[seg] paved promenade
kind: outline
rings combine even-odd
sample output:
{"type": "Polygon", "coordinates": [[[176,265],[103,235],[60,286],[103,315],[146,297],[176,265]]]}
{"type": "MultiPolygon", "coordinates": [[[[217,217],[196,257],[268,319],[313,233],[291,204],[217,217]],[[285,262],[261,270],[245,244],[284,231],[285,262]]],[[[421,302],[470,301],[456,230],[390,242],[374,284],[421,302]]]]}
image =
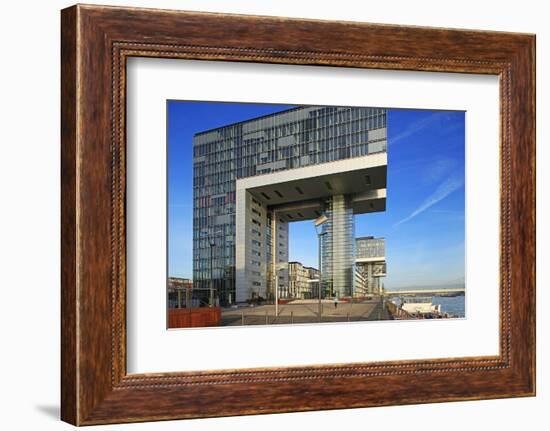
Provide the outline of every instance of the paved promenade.
{"type": "MultiPolygon", "coordinates": [[[[228,308],[222,309],[220,326],[243,325],[285,324],[306,323],[320,323],[318,302],[312,301],[297,301],[293,303],[279,305],[279,314],[275,316],[275,305],[263,305],[251,307],[228,308]]],[[[322,301],[322,322],[372,321],[377,320],[386,320],[390,317],[379,298],[359,303],[347,303],[339,302],[336,308],[333,301],[326,300],[322,301]]]]}

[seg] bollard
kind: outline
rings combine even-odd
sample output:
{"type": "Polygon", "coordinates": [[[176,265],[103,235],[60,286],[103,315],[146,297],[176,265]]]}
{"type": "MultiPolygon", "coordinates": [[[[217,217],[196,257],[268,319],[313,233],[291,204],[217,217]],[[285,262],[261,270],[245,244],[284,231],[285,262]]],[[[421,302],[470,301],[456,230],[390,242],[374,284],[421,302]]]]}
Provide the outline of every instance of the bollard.
{"type": "Polygon", "coordinates": [[[293,324],[293,311],[291,311],[290,316],[290,323],[293,324]]]}
{"type": "Polygon", "coordinates": [[[244,313],[242,310],[241,315],[242,324],[244,327],[245,323],[245,318],[244,313]]]}
{"type": "Polygon", "coordinates": [[[265,324],[267,325],[269,324],[268,319],[268,313],[266,310],[265,315],[265,324]]]}

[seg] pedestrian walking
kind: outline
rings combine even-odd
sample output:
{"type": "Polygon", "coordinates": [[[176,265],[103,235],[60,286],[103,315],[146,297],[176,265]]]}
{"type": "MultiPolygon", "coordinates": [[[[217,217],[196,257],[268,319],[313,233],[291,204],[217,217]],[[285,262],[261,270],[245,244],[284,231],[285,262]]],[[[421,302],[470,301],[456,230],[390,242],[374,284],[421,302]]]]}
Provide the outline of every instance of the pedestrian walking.
{"type": "Polygon", "coordinates": [[[336,309],[338,305],[338,299],[336,296],[334,299],[334,308],[336,309]]]}

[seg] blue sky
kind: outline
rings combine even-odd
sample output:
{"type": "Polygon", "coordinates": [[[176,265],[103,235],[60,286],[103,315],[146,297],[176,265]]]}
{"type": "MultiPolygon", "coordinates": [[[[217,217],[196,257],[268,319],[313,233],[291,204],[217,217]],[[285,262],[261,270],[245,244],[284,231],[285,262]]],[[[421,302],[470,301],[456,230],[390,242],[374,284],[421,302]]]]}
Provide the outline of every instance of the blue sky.
{"type": "MultiPolygon", "coordinates": [[[[465,194],[464,112],[390,109],[388,113],[388,159],[386,212],[358,215],[355,219],[355,236],[386,237],[387,276],[384,281],[386,288],[464,283],[465,194]]],[[[171,101],[167,103],[168,114],[168,160],[169,274],[173,276],[192,277],[192,136],[197,132],[287,109],[288,105],[274,105],[171,101]]],[[[317,267],[317,241],[311,221],[290,223],[289,259],[299,261],[307,265],[317,267]]]]}

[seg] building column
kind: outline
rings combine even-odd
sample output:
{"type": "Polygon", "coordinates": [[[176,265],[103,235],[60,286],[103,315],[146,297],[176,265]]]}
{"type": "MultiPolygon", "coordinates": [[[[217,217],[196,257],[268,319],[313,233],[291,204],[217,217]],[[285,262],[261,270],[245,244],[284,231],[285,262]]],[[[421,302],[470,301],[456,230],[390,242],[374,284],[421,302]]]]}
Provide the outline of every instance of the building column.
{"type": "Polygon", "coordinates": [[[325,294],[339,297],[352,296],[353,284],[354,242],[354,216],[350,198],[345,195],[334,195],[327,201],[326,214],[329,220],[324,226],[324,231],[328,233],[323,237],[323,253],[322,262],[323,268],[322,273],[324,287],[329,290],[325,294]]]}

